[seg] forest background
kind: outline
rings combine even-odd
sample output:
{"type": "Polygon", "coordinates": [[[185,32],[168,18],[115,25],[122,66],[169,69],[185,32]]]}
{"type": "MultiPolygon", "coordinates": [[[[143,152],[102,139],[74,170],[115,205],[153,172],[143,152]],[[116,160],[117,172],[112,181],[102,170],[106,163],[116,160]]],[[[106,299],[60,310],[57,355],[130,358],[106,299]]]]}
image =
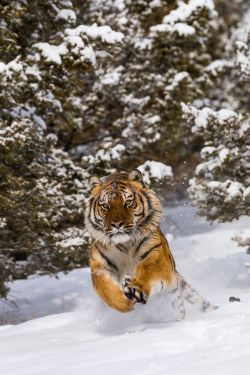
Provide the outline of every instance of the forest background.
{"type": "MultiPolygon", "coordinates": [[[[144,173],[146,181],[158,192],[165,203],[190,197],[200,213],[210,220],[231,221],[249,213],[250,193],[250,118],[248,112],[250,108],[250,37],[248,33],[249,5],[247,0],[228,1],[224,0],[138,0],[98,0],[82,1],[55,0],[49,1],[15,0],[1,2],[0,9],[0,248],[0,296],[6,298],[8,290],[7,282],[34,274],[55,274],[60,271],[68,271],[87,264],[87,247],[89,239],[84,228],[84,207],[88,191],[88,180],[91,175],[103,176],[116,170],[130,170],[137,167],[144,173]]],[[[238,244],[250,248],[250,238],[237,236],[238,244]]]]}

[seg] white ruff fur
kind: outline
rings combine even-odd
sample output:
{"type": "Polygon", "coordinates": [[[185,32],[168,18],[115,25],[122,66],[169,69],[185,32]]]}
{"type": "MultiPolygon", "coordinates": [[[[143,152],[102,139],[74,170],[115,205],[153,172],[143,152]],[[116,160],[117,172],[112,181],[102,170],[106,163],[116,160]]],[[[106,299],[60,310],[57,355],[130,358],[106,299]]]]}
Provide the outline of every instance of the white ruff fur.
{"type": "Polygon", "coordinates": [[[118,245],[120,243],[124,244],[125,243],[130,242],[133,238],[133,236],[127,234],[123,234],[121,233],[112,237],[110,237],[104,232],[95,230],[91,224],[86,219],[86,228],[89,234],[90,234],[92,238],[106,246],[107,246],[113,243],[114,244],[118,245]]]}
{"type": "Polygon", "coordinates": [[[119,234],[117,235],[113,236],[115,237],[110,238],[110,242],[112,242],[116,244],[123,243],[125,243],[131,240],[131,236],[130,236],[127,234],[119,234]]]}

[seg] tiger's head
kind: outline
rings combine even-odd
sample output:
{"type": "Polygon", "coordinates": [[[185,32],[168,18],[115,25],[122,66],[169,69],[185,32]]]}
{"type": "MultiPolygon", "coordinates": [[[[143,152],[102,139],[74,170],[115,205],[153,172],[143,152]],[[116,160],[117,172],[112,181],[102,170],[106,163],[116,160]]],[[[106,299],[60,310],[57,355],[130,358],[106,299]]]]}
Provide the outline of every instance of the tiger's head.
{"type": "Polygon", "coordinates": [[[91,187],[90,196],[87,203],[85,217],[85,221],[86,227],[92,238],[106,244],[113,242],[116,244],[127,242],[131,240],[135,241],[141,239],[154,231],[159,225],[162,213],[160,203],[155,193],[144,184],[142,175],[138,170],[134,170],[130,174],[123,172],[111,174],[101,179],[93,176],[90,181],[91,187]]]}

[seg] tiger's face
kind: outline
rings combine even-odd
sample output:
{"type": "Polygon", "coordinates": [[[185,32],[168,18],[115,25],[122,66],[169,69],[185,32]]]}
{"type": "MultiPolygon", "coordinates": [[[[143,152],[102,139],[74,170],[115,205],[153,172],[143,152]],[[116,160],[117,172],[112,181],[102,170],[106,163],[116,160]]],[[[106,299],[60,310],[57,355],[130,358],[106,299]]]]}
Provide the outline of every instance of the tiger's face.
{"type": "Polygon", "coordinates": [[[101,180],[95,177],[91,179],[91,190],[90,197],[87,204],[85,219],[86,227],[92,238],[106,244],[112,242],[117,244],[141,238],[154,230],[158,227],[161,216],[161,209],[159,201],[154,192],[146,187],[143,182],[143,178],[140,172],[136,170],[129,174],[125,173],[116,173],[108,176],[101,180]]]}

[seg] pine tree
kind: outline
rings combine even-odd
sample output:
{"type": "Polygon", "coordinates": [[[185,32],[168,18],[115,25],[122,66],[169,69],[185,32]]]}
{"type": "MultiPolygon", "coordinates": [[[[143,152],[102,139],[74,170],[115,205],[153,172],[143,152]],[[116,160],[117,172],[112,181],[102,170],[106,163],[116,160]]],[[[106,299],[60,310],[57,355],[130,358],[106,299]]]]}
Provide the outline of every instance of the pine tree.
{"type": "Polygon", "coordinates": [[[145,158],[159,160],[181,169],[183,160],[189,158],[192,166],[193,151],[197,146],[196,138],[182,119],[180,102],[192,101],[208,94],[217,82],[206,68],[223,55],[224,48],[219,33],[221,26],[212,1],[191,1],[186,2],[170,1],[126,1],[100,1],[92,16],[94,21],[110,24],[114,29],[123,32],[124,36],[123,44],[113,51],[112,65],[103,64],[97,72],[97,76],[91,91],[84,98],[87,122],[94,130],[97,124],[101,124],[101,129],[96,140],[93,144],[94,153],[79,147],[74,149],[75,158],[83,156],[91,171],[101,173],[115,167],[125,169],[130,165],[135,167],[144,162],[145,158]],[[111,144],[119,147],[123,159],[100,160],[100,154],[107,152],[111,144]]]}
{"type": "Polygon", "coordinates": [[[214,111],[209,108],[204,108],[200,110],[192,106],[183,105],[185,119],[193,126],[192,130],[203,137],[204,141],[204,146],[201,152],[202,163],[197,166],[194,178],[190,180],[189,196],[198,207],[199,213],[206,216],[209,220],[230,221],[237,219],[242,215],[247,215],[250,211],[249,201],[250,197],[249,178],[250,166],[249,162],[250,116],[244,116],[232,111],[223,109],[219,111],[214,111]]]}
{"type": "Polygon", "coordinates": [[[0,286],[0,294],[3,293],[4,281],[14,278],[25,277],[36,272],[43,273],[55,273],[59,271],[66,271],[85,264],[87,257],[86,247],[87,239],[84,229],[84,203],[87,189],[86,182],[89,176],[84,170],[73,163],[66,152],[54,147],[57,138],[51,134],[45,135],[43,130],[29,120],[14,121],[11,125],[1,130],[0,137],[0,228],[0,244],[1,268],[6,269],[1,275],[0,286]]]}
{"type": "Polygon", "coordinates": [[[6,281],[27,276],[34,273],[55,273],[59,271],[67,271],[86,264],[87,254],[86,250],[87,236],[84,230],[83,212],[89,174],[83,167],[75,164],[66,150],[73,134],[78,131],[86,135],[89,130],[85,127],[80,104],[82,94],[89,91],[89,77],[94,75],[97,62],[112,49],[113,44],[121,41],[123,36],[107,26],[77,24],[77,15],[80,3],[61,0],[45,1],[18,0],[11,2],[2,2],[0,6],[1,21],[0,101],[0,289],[0,296],[6,296],[7,290],[6,281]]]}
{"type": "MultiPolygon", "coordinates": [[[[197,166],[194,178],[190,180],[189,195],[193,202],[198,208],[200,214],[207,217],[210,220],[217,220],[222,222],[235,220],[244,215],[249,215],[250,209],[250,113],[241,114],[229,109],[222,109],[216,112],[210,108],[198,109],[191,105],[183,104],[184,119],[192,126],[192,131],[201,136],[204,142],[204,146],[201,152],[201,158],[204,160],[197,166]]],[[[237,42],[237,55],[238,79],[242,85],[249,84],[250,78],[250,39],[248,35],[247,42],[237,42]]],[[[243,237],[237,236],[236,239],[241,246],[250,246],[250,237],[243,237]]],[[[234,81],[234,85],[238,84],[234,81]]]]}
{"type": "Polygon", "coordinates": [[[95,72],[97,61],[111,50],[114,43],[122,41],[122,33],[116,33],[107,26],[99,27],[93,24],[89,26],[78,24],[76,14],[81,4],[74,5],[69,1],[58,0],[50,1],[39,1],[29,0],[24,2],[17,0],[0,6],[0,11],[3,15],[1,31],[1,35],[0,90],[0,117],[9,124],[12,120],[25,117],[30,119],[39,125],[45,126],[58,137],[60,145],[67,149],[75,132],[77,137],[81,133],[84,137],[88,131],[88,127],[83,119],[84,110],[81,105],[81,97],[90,90],[95,72]]]}

